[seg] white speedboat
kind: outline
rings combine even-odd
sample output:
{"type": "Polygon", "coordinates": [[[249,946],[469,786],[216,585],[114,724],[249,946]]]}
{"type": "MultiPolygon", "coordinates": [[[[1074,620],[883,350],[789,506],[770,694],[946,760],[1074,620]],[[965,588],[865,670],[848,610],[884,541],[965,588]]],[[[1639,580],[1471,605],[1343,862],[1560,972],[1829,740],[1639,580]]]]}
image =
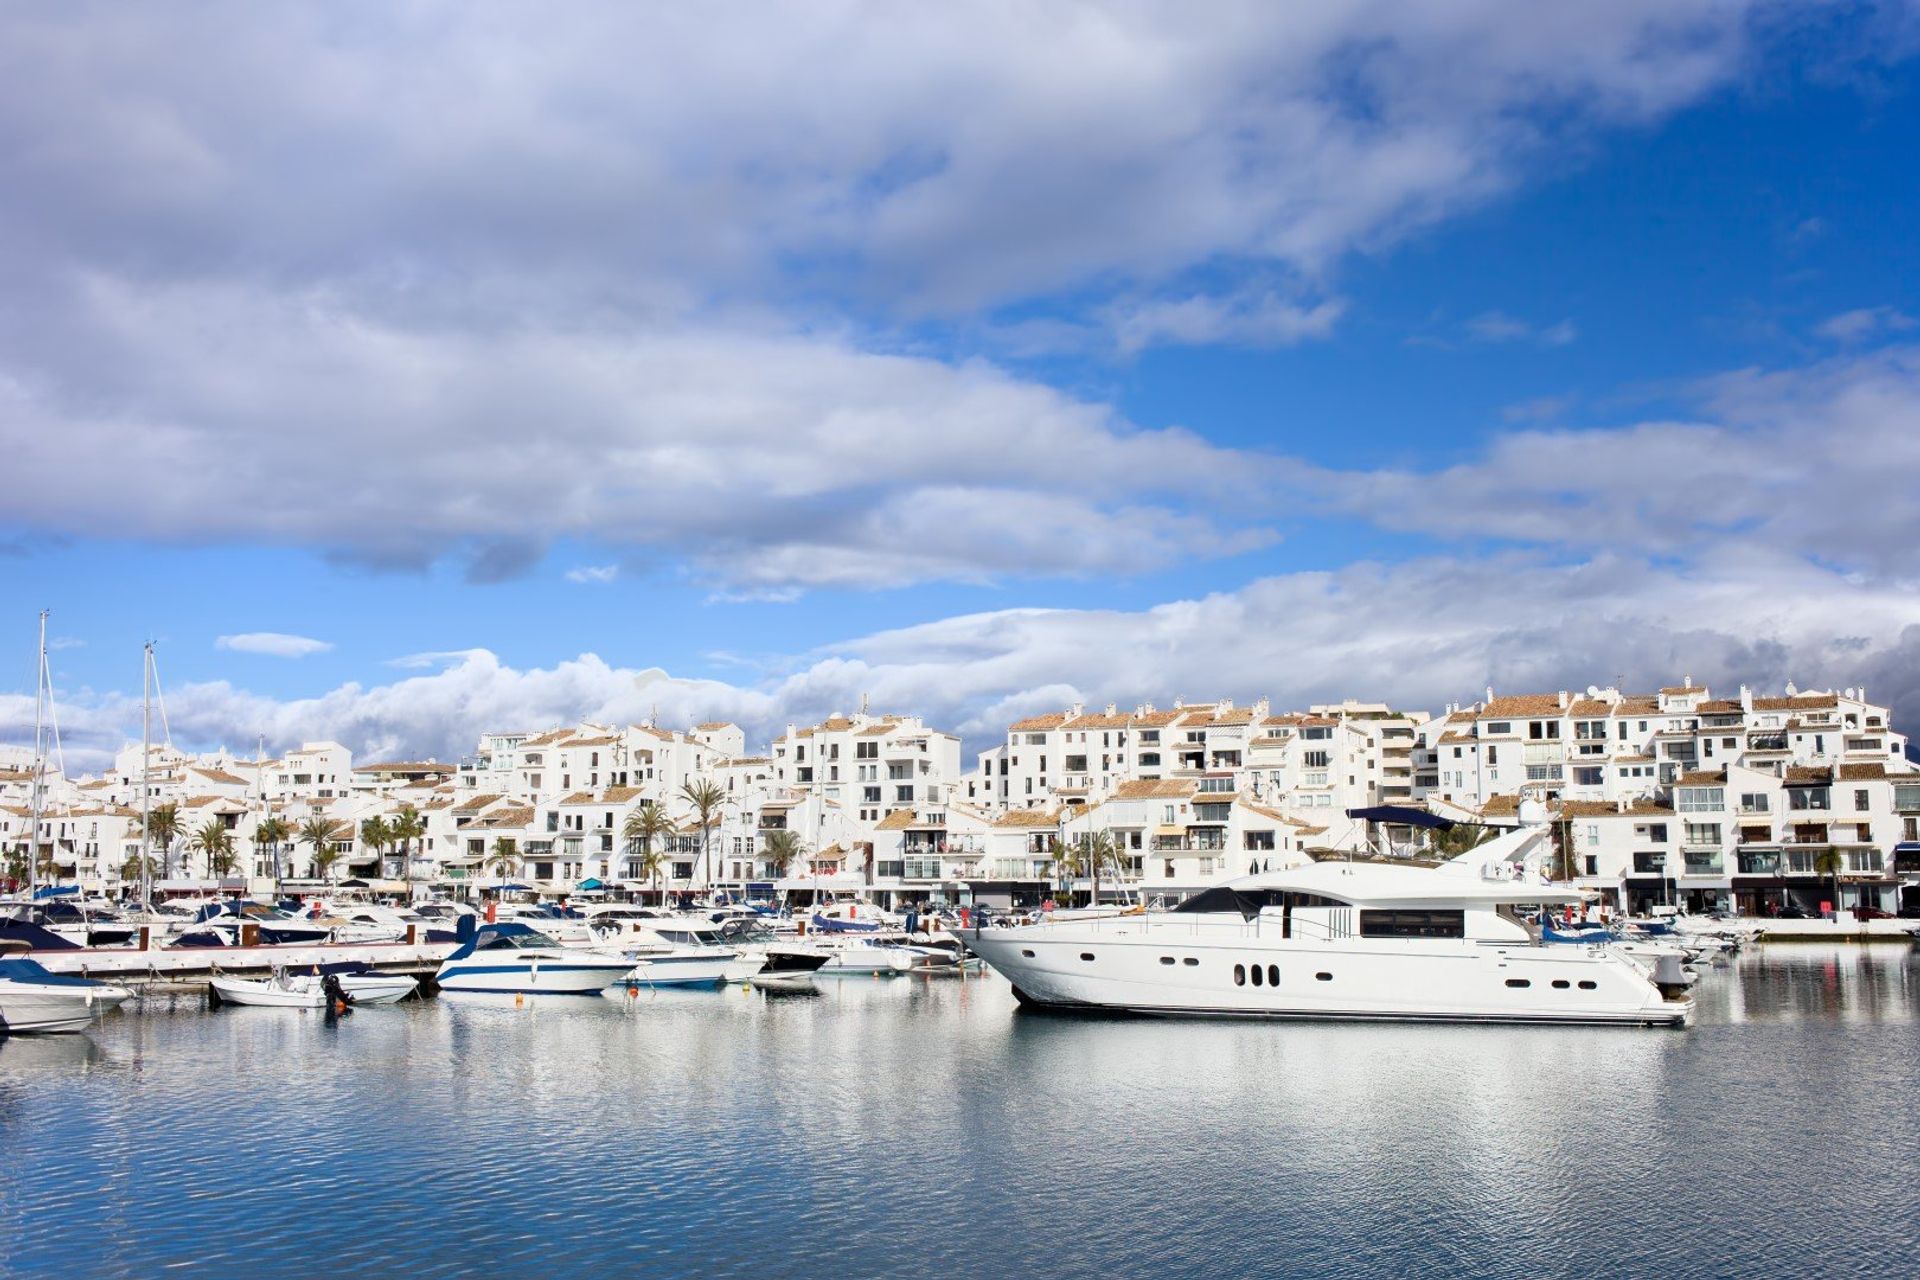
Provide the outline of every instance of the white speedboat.
{"type": "Polygon", "coordinates": [[[1665,996],[1642,965],[1606,946],[1544,944],[1520,917],[1522,907],[1579,903],[1581,892],[1534,881],[1531,857],[1511,862],[1544,841],[1544,826],[1512,831],[1439,868],[1373,863],[1324,862],[1240,879],[1202,892],[1169,912],[965,932],[966,944],[1011,982],[1022,1004],[1166,1014],[1684,1026],[1692,1002],[1665,996]]]}
{"type": "Polygon", "coordinates": [[[830,958],[815,971],[821,976],[884,975],[909,972],[922,960],[918,953],[907,948],[850,938],[842,940],[819,942],[819,946],[830,958]]]}
{"type": "Polygon", "coordinates": [[[514,994],[594,994],[620,981],[634,968],[634,961],[626,957],[559,945],[556,941],[526,925],[511,921],[483,924],[442,963],[435,977],[440,988],[450,992],[488,992],[514,994]]]}
{"type": "Polygon", "coordinates": [[[23,958],[0,959],[0,1034],[69,1032],[84,1030],[92,1021],[128,999],[132,993],[126,988],[79,977],[53,974],[34,960],[23,958]]]}
{"type": "Polygon", "coordinates": [[[745,981],[764,968],[765,958],[724,943],[722,927],[707,920],[655,920],[639,936],[639,944],[626,951],[634,965],[626,980],[632,986],[710,986],[723,982],[745,981]]]}
{"type": "MultiPolygon", "coordinates": [[[[222,975],[210,978],[210,985],[223,1002],[241,1005],[271,1007],[323,1008],[328,1000],[324,976],[309,974],[292,975],[277,973],[266,980],[247,980],[222,975]]],[[[398,1003],[415,993],[419,984],[416,979],[402,975],[365,973],[334,975],[342,991],[355,1007],[398,1003]]]]}

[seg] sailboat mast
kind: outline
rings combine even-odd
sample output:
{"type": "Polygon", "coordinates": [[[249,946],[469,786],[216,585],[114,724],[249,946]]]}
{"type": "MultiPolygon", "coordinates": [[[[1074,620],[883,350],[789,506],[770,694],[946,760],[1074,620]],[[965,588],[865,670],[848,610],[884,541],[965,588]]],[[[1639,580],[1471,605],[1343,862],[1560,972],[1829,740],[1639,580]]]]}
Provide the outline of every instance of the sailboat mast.
{"type": "Polygon", "coordinates": [[[37,886],[38,853],[43,805],[45,762],[45,731],[47,680],[46,630],[48,611],[44,609],[39,612],[39,636],[37,657],[33,778],[30,793],[30,825],[28,833],[26,883],[29,898],[37,886]]]}
{"type": "Polygon", "coordinates": [[[143,646],[143,748],[140,809],[141,829],[139,875],[143,903],[151,903],[153,895],[150,852],[149,815],[151,787],[151,705],[153,658],[153,643],[149,641],[143,646]]]}

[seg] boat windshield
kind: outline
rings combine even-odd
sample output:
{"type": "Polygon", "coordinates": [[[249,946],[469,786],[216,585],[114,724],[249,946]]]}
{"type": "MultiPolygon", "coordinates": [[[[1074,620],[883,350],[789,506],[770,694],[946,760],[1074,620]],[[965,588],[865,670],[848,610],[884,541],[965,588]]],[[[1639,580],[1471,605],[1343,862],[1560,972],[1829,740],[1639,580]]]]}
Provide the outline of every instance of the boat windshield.
{"type": "Polygon", "coordinates": [[[1267,908],[1341,907],[1351,904],[1317,894],[1275,889],[1249,889],[1217,886],[1198,893],[1172,908],[1173,913],[1237,913],[1249,921],[1267,908]]]}
{"type": "Polygon", "coordinates": [[[552,948],[558,946],[553,940],[542,934],[531,931],[509,935],[492,934],[485,936],[475,949],[480,950],[507,950],[552,948]]]}

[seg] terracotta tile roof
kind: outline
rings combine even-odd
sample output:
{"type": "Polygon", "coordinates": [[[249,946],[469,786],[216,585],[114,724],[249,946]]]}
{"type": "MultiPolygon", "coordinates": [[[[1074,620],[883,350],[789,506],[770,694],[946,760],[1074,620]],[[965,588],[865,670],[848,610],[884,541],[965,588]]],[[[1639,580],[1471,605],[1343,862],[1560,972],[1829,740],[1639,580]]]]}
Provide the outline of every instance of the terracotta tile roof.
{"type": "Polygon", "coordinates": [[[1028,809],[1012,811],[996,816],[992,822],[995,827],[1045,828],[1057,825],[1057,810],[1028,809]]]}
{"type": "Polygon", "coordinates": [[[525,747],[542,747],[559,742],[569,736],[572,731],[568,729],[551,730],[534,737],[523,740],[520,746],[525,747]]]}
{"type": "Polygon", "coordinates": [[[607,787],[604,793],[603,798],[605,802],[615,804],[622,804],[632,800],[641,794],[640,788],[623,786],[607,787]]]}
{"type": "Polygon", "coordinates": [[[224,770],[199,766],[190,766],[190,771],[217,783],[229,785],[246,785],[246,779],[242,778],[224,770]]]}
{"type": "Polygon", "coordinates": [[[855,736],[884,736],[895,731],[899,726],[892,723],[873,724],[861,730],[855,736]]]}
{"type": "Polygon", "coordinates": [[[1169,726],[1184,713],[1180,710],[1172,710],[1137,713],[1129,717],[1128,721],[1131,726],[1149,728],[1159,728],[1169,726]]]}
{"type": "Polygon", "coordinates": [[[601,736],[586,738],[573,738],[559,745],[567,748],[603,746],[616,744],[620,739],[616,736],[601,736]]]}
{"type": "Polygon", "coordinates": [[[1123,714],[1099,714],[1087,714],[1068,720],[1062,727],[1075,730],[1094,729],[1124,729],[1130,724],[1130,716],[1123,714]]]}
{"type": "Polygon", "coordinates": [[[1757,698],[1753,700],[1754,709],[1759,711],[1815,710],[1837,708],[1839,699],[1836,694],[1826,693],[1779,697],[1757,698]]]}
{"type": "Polygon", "coordinates": [[[583,791],[571,793],[558,802],[562,806],[578,805],[599,803],[592,792],[583,791]]]}
{"type": "Polygon", "coordinates": [[[1684,786],[1705,785],[1724,785],[1727,780],[1727,771],[1723,768],[1716,770],[1702,770],[1685,772],[1677,780],[1676,785],[1684,786]]]}
{"type": "Polygon", "coordinates": [[[477,826],[486,829],[523,828],[533,821],[536,811],[530,806],[510,806],[498,810],[488,815],[477,826]]]}
{"type": "Polygon", "coordinates": [[[1696,710],[1703,713],[1736,713],[1743,710],[1742,704],[1738,700],[1732,699],[1715,699],[1702,702],[1696,705],[1696,710]]]}
{"type": "Polygon", "coordinates": [[[904,831],[915,825],[916,817],[915,811],[911,809],[896,809],[889,812],[876,826],[876,830],[895,831],[904,831]]]}
{"type": "Polygon", "coordinates": [[[696,726],[697,731],[710,732],[736,727],[729,722],[703,722],[696,726]]]}
{"type": "Polygon", "coordinates": [[[1471,734],[1452,731],[1447,731],[1438,739],[1436,745],[1445,745],[1475,741],[1471,734]]]}
{"type": "Polygon", "coordinates": [[[1567,714],[1578,717],[1606,716],[1612,711],[1612,704],[1603,700],[1579,698],[1571,701],[1567,714]]]}
{"type": "Polygon", "coordinates": [[[1790,785],[1798,784],[1809,785],[1826,785],[1832,781],[1832,772],[1829,768],[1818,766],[1790,766],[1785,770],[1785,780],[1790,785]]]}
{"type": "Polygon", "coordinates": [[[1886,766],[1878,761],[1870,763],[1842,763],[1838,769],[1838,776],[1841,780],[1852,781],[1882,779],[1888,776],[1886,766]]]}
{"type": "Polygon", "coordinates": [[[479,811],[503,798],[498,794],[480,794],[456,806],[456,813],[466,813],[479,811]]]}
{"type": "Polygon", "coordinates": [[[1703,695],[1707,694],[1708,690],[1705,686],[1684,685],[1680,686],[1663,687],[1658,691],[1662,694],[1670,696],[1703,695]]]}
{"type": "Polygon", "coordinates": [[[1481,708],[1479,714],[1481,718],[1496,718],[1538,716],[1559,716],[1564,710],[1556,693],[1526,695],[1513,695],[1495,698],[1481,708]]]}
{"type": "Polygon", "coordinates": [[[631,731],[646,734],[660,740],[671,742],[677,740],[672,732],[650,725],[636,725],[630,727],[631,731]]]}
{"type": "Polygon", "coordinates": [[[1643,696],[1631,696],[1625,698],[1613,708],[1613,715],[1622,717],[1635,716],[1651,716],[1659,713],[1658,700],[1643,696]]]}
{"type": "Polygon", "coordinates": [[[383,762],[354,766],[354,773],[421,773],[452,774],[458,769],[455,765],[429,761],[427,762],[383,762]]]}
{"type": "Polygon", "coordinates": [[[818,726],[821,731],[832,732],[838,732],[847,730],[853,727],[853,721],[843,716],[830,716],[818,726]]]}
{"type": "Polygon", "coordinates": [[[1065,713],[1050,713],[1030,717],[1017,721],[1009,726],[1009,732],[1045,731],[1060,728],[1068,718],[1065,713]]]}
{"type": "Polygon", "coordinates": [[[1157,779],[1134,779],[1122,783],[1115,789],[1112,798],[1116,800],[1145,799],[1183,799],[1197,792],[1197,784],[1189,780],[1157,779]]]}

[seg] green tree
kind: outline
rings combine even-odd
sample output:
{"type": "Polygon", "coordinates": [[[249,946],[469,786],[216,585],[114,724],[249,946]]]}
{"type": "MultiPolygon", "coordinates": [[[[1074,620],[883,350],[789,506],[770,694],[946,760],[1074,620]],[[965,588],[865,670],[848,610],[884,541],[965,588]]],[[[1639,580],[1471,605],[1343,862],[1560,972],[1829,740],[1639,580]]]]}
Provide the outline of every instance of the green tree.
{"type": "Polygon", "coordinates": [[[210,818],[194,831],[188,842],[189,851],[201,853],[205,858],[209,878],[216,879],[222,878],[233,868],[233,835],[219,818],[210,818]]]}
{"type": "Polygon", "coordinates": [[[703,875],[709,889],[713,883],[711,867],[711,831],[714,816],[726,802],[726,794],[718,785],[709,780],[688,780],[682,787],[681,795],[694,810],[700,827],[703,875]]]}
{"type": "Polygon", "coordinates": [[[1056,835],[1048,839],[1047,855],[1055,863],[1055,877],[1063,894],[1069,893],[1074,879],[1085,873],[1087,866],[1086,848],[1082,837],[1067,842],[1056,835]]]}
{"type": "Polygon", "coordinates": [[[489,854],[489,866],[504,880],[509,875],[517,873],[519,865],[519,857],[517,849],[517,842],[513,837],[501,836],[496,838],[489,854]]]}
{"type": "Polygon", "coordinates": [[[278,817],[270,815],[256,824],[253,840],[256,850],[266,850],[271,858],[272,876],[277,885],[281,878],[281,847],[293,833],[290,824],[278,817]]]}
{"type": "Polygon", "coordinates": [[[1430,835],[1430,847],[1436,856],[1445,859],[1454,857],[1495,837],[1494,829],[1476,824],[1457,823],[1449,828],[1433,830],[1430,835]]]}
{"type": "Polygon", "coordinates": [[[161,877],[170,876],[172,870],[171,857],[172,847],[181,830],[181,822],[177,805],[173,802],[167,802],[151,809],[146,818],[146,834],[149,841],[158,845],[160,849],[161,877]]]}
{"type": "Polygon", "coordinates": [[[391,828],[384,818],[376,816],[363,820],[359,829],[359,836],[363,849],[372,849],[378,862],[378,870],[381,875],[385,873],[384,852],[392,840],[391,828]]]}
{"type": "Polygon", "coordinates": [[[1840,875],[1846,865],[1843,854],[1835,848],[1828,847],[1817,850],[1813,860],[1813,868],[1816,875],[1829,877],[1833,885],[1832,905],[1836,913],[1840,908],[1840,875]]]}
{"type": "Polygon", "coordinates": [[[422,839],[426,832],[426,824],[420,813],[411,805],[402,805],[395,817],[388,824],[389,838],[399,846],[403,862],[403,877],[410,882],[413,878],[412,844],[415,840],[422,839]]]}
{"type": "Polygon", "coordinates": [[[309,845],[313,849],[312,865],[314,876],[325,879],[328,870],[339,857],[331,848],[337,823],[333,820],[316,815],[305,820],[299,827],[298,841],[309,845]]]}
{"type": "Polygon", "coordinates": [[[804,854],[804,844],[796,832],[786,829],[776,829],[767,832],[762,841],[762,855],[776,878],[785,876],[793,863],[804,854]]]}

